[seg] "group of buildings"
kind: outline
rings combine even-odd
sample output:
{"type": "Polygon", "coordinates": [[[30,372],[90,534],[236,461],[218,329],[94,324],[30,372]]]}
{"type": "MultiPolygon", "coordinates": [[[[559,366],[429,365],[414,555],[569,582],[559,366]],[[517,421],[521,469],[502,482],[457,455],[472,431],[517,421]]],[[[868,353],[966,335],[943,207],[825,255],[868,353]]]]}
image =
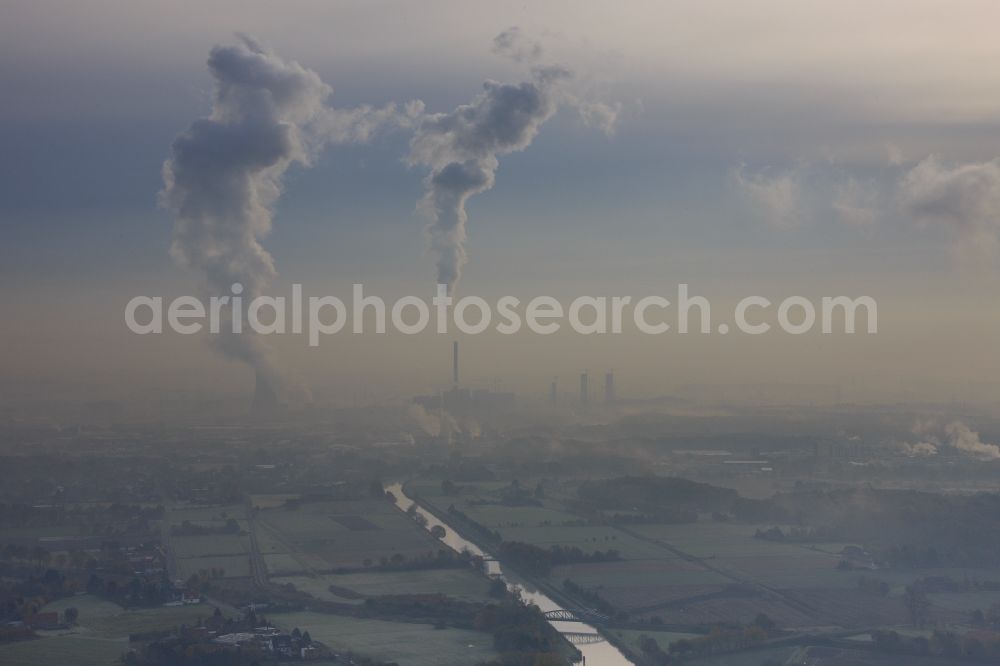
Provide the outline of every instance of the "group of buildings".
{"type": "MultiPolygon", "coordinates": [[[[503,392],[487,389],[472,389],[460,387],[459,378],[459,346],[456,340],[453,344],[452,365],[452,388],[435,394],[421,395],[413,397],[413,402],[428,410],[444,410],[454,414],[468,414],[476,411],[503,410],[513,408],[515,404],[515,394],[511,392],[503,392]]],[[[585,370],[580,376],[578,404],[584,406],[591,404],[589,372],[585,370]]],[[[608,371],[604,377],[604,403],[610,405],[616,403],[615,381],[613,371],[608,371]]],[[[559,401],[558,379],[554,378],[550,386],[549,395],[549,402],[556,405],[559,401]]]]}

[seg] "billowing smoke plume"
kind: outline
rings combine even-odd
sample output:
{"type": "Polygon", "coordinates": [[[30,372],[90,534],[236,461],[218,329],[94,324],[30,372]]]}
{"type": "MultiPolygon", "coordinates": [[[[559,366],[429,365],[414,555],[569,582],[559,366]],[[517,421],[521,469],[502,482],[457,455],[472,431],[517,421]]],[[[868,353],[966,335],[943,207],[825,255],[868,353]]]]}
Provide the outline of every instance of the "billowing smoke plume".
{"type": "MultiPolygon", "coordinates": [[[[535,65],[532,69],[532,80],[516,84],[504,84],[488,80],[483,85],[483,92],[470,102],[448,113],[427,114],[421,121],[411,142],[409,159],[410,165],[427,167],[430,171],[424,182],[426,193],[418,207],[431,221],[428,227],[431,248],[436,253],[437,281],[453,290],[467,260],[465,248],[467,215],[465,207],[469,197],[493,187],[500,156],[525,149],[531,144],[543,123],[554,115],[560,103],[570,104],[582,109],[580,100],[564,86],[574,75],[563,67],[535,65]]],[[[494,50],[519,62],[538,61],[543,49],[536,43],[528,43],[517,28],[512,28],[495,38],[494,50]]],[[[616,108],[598,103],[587,103],[585,117],[606,126],[613,124],[616,108]]]]}
{"type": "Polygon", "coordinates": [[[427,410],[422,405],[412,404],[408,409],[407,414],[418,426],[422,431],[431,436],[460,435],[472,437],[478,437],[481,433],[482,429],[478,421],[470,417],[457,417],[444,410],[427,410]]]}
{"type": "MultiPolygon", "coordinates": [[[[410,105],[402,115],[392,107],[377,109],[366,107],[339,112],[324,105],[332,90],[317,74],[293,61],[285,61],[250,37],[242,36],[236,45],[214,47],[207,63],[215,84],[211,115],[196,121],[175,139],[163,170],[162,203],[176,215],[171,254],[179,262],[203,272],[210,294],[227,295],[234,283],[241,283],[244,306],[259,294],[275,273],[272,257],[260,243],[272,227],[273,206],[282,191],[282,178],[291,164],[309,165],[312,157],[326,142],[365,141],[379,127],[391,122],[404,123],[423,109],[410,105]]],[[[213,341],[221,352],[254,368],[258,384],[257,399],[272,403],[280,380],[261,341],[245,330],[242,334],[224,333],[232,328],[224,324],[213,341]]]]}
{"type": "Polygon", "coordinates": [[[904,212],[920,223],[944,226],[955,237],[955,249],[961,261],[974,267],[985,267],[994,264],[1000,249],[1000,160],[948,167],[932,156],[923,160],[904,177],[900,186],[900,197],[904,212]]]}
{"type": "Polygon", "coordinates": [[[920,422],[911,430],[919,439],[915,442],[898,442],[897,446],[904,454],[912,457],[937,455],[945,447],[984,460],[995,460],[1000,459],[1000,446],[982,442],[979,433],[972,430],[964,422],[956,421],[945,425],[942,430],[937,428],[930,422],[920,422]]]}
{"type": "Polygon", "coordinates": [[[900,442],[898,448],[906,455],[910,457],[915,457],[932,456],[938,454],[938,445],[932,442],[926,441],[921,441],[916,443],[900,442]]]}
{"type": "Polygon", "coordinates": [[[949,445],[958,450],[972,455],[979,458],[992,460],[1000,459],[1000,445],[982,443],[978,432],[973,431],[965,424],[961,422],[953,422],[945,427],[945,432],[947,436],[949,445]]]}
{"type": "Polygon", "coordinates": [[[934,434],[935,426],[933,420],[919,420],[911,427],[911,433],[919,440],[915,442],[898,442],[898,448],[906,455],[912,457],[932,456],[938,454],[938,449],[941,443],[939,438],[934,434]]]}

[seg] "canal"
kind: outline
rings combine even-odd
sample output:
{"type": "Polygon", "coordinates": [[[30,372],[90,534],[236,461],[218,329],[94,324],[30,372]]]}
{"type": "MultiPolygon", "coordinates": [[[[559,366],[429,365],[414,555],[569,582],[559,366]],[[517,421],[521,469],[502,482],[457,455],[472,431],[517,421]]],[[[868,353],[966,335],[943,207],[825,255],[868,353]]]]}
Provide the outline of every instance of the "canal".
{"type": "MultiPolygon", "coordinates": [[[[489,567],[488,574],[501,576],[511,590],[518,590],[524,600],[539,607],[544,612],[560,610],[561,606],[529,583],[512,572],[504,572],[499,562],[489,553],[462,537],[449,525],[441,521],[434,515],[417,505],[415,510],[426,519],[426,526],[428,530],[438,525],[445,529],[445,536],[439,539],[457,552],[465,550],[486,560],[489,567]]],[[[596,627],[580,622],[550,621],[549,623],[579,649],[583,655],[586,666],[633,666],[633,662],[628,659],[614,646],[605,640],[596,627]]],[[[405,512],[415,503],[404,494],[402,484],[396,483],[386,487],[394,496],[397,506],[405,512]]]]}

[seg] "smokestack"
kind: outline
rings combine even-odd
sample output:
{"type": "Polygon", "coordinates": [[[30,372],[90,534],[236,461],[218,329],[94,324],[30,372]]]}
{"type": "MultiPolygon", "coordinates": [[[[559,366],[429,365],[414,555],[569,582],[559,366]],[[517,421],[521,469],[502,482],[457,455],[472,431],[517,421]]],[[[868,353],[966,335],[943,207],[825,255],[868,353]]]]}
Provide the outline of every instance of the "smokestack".
{"type": "Polygon", "coordinates": [[[581,404],[586,405],[589,403],[588,386],[588,374],[585,370],[580,376],[580,400],[581,404]]]}
{"type": "Polygon", "coordinates": [[[607,404],[613,404],[615,401],[615,397],[614,376],[613,371],[608,371],[605,376],[605,400],[607,404]]]}
{"type": "Polygon", "coordinates": [[[453,341],[453,383],[456,387],[459,383],[459,345],[458,341],[453,341]]]}
{"type": "Polygon", "coordinates": [[[277,407],[277,398],[274,390],[270,382],[259,369],[255,375],[256,379],[255,390],[251,409],[254,416],[262,416],[273,414],[277,407]]]}

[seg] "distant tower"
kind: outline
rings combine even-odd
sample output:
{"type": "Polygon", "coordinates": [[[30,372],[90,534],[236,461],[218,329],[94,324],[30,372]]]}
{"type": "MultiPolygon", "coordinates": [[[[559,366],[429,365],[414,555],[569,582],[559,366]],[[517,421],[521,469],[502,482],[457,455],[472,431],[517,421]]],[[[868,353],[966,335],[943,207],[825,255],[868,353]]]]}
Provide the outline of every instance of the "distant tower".
{"type": "Polygon", "coordinates": [[[588,385],[588,374],[585,370],[580,376],[580,400],[581,404],[586,405],[589,403],[588,385]]]}
{"type": "Polygon", "coordinates": [[[255,390],[251,407],[251,414],[258,417],[272,416],[276,412],[278,405],[277,397],[273,388],[266,375],[258,369],[255,374],[255,390]]]}
{"type": "Polygon", "coordinates": [[[459,383],[459,344],[457,340],[453,342],[453,383],[456,387],[459,383]]]}
{"type": "Polygon", "coordinates": [[[557,377],[551,382],[550,389],[549,397],[551,405],[557,403],[557,377]]]}
{"type": "Polygon", "coordinates": [[[615,395],[614,376],[613,371],[610,371],[605,374],[605,400],[607,404],[613,404],[615,401],[615,395]]]}

